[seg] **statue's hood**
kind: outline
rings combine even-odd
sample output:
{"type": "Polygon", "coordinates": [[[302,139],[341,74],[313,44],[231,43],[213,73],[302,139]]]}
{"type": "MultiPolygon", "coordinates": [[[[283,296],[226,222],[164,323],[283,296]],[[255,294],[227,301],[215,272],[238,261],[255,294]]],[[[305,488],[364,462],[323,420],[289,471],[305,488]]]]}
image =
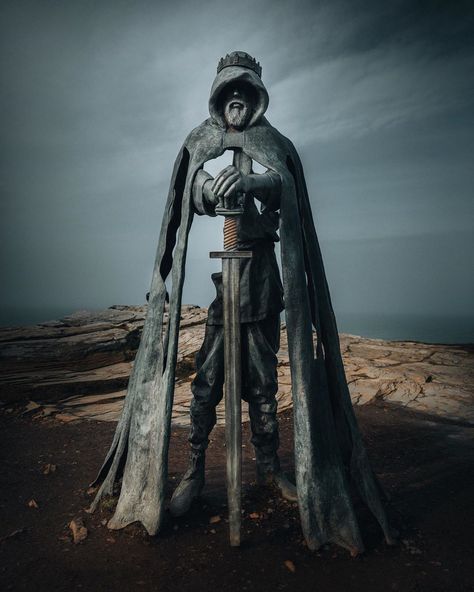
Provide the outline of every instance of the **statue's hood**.
{"type": "Polygon", "coordinates": [[[219,104],[219,98],[225,87],[231,83],[246,83],[253,87],[257,98],[257,105],[249,121],[248,128],[258,122],[264,114],[268,106],[269,100],[268,93],[261,79],[255,71],[241,66],[229,66],[222,69],[215,77],[211,90],[209,102],[209,111],[212,119],[221,126],[225,127],[225,120],[219,104]]]}

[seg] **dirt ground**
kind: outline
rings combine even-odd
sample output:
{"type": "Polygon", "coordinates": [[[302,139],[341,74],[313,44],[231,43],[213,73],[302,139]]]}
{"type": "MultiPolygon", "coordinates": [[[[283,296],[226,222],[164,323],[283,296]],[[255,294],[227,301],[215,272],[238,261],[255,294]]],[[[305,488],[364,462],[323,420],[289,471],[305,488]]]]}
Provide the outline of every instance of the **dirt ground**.
{"type": "MultiPolygon", "coordinates": [[[[245,444],[243,542],[241,549],[228,547],[224,466],[223,429],[215,429],[208,457],[207,483],[202,500],[196,504],[189,516],[177,520],[168,516],[161,534],[149,538],[139,526],[133,524],[122,531],[109,531],[103,523],[111,516],[113,503],[107,502],[92,516],[85,511],[91,500],[86,487],[93,480],[111,440],[115,424],[86,421],[63,424],[55,420],[13,413],[2,416],[2,456],[0,504],[0,589],[34,591],[111,590],[178,591],[216,589],[227,591],[280,590],[349,591],[460,592],[473,590],[473,566],[474,484],[472,427],[446,422],[391,407],[367,406],[356,410],[375,471],[391,498],[389,514],[400,535],[400,545],[388,548],[377,525],[363,507],[357,505],[367,552],[353,560],[345,550],[331,546],[313,554],[304,546],[296,505],[281,501],[272,490],[256,488],[251,444],[245,444]],[[88,530],[88,537],[76,546],[72,541],[68,523],[80,516],[88,530]]],[[[170,492],[187,465],[186,430],[174,428],[170,454],[170,492]]],[[[292,474],[292,412],[280,415],[282,464],[292,474]]],[[[243,438],[248,442],[248,425],[243,438]]]]}

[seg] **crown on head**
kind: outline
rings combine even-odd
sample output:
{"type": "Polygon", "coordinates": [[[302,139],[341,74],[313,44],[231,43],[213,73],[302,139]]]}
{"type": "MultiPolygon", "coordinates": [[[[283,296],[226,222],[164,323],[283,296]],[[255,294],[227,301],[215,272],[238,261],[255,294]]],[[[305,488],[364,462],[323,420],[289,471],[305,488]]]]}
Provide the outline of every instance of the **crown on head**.
{"type": "Polygon", "coordinates": [[[251,56],[245,52],[237,51],[228,54],[223,58],[220,59],[217,68],[217,73],[219,73],[223,68],[231,66],[238,66],[248,68],[256,72],[260,78],[262,73],[262,68],[259,62],[258,62],[251,56]]]}

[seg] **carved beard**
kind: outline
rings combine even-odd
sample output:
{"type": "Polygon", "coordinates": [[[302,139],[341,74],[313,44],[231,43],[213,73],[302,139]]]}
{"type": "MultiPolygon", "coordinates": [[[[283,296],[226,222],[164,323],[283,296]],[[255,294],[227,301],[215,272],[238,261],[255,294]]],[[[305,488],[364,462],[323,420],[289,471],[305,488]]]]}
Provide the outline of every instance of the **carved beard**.
{"type": "Polygon", "coordinates": [[[231,127],[238,129],[243,129],[246,125],[249,119],[250,114],[250,110],[247,104],[239,101],[240,105],[238,106],[235,105],[236,101],[230,101],[226,104],[224,113],[227,124],[231,127]]]}

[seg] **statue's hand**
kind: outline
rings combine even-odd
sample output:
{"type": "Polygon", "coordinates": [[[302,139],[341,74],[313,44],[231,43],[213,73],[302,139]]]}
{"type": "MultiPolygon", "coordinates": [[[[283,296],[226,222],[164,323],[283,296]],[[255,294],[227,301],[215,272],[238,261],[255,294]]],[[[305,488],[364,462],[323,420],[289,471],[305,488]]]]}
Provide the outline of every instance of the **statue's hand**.
{"type": "Polygon", "coordinates": [[[205,181],[202,189],[206,202],[212,206],[216,206],[220,200],[218,196],[213,193],[212,188],[212,184],[214,180],[213,178],[210,178],[205,181]]]}
{"type": "Polygon", "coordinates": [[[249,188],[248,176],[244,174],[233,165],[229,165],[220,172],[215,178],[210,188],[216,197],[225,199],[233,197],[239,194],[247,192],[249,188]]]}

